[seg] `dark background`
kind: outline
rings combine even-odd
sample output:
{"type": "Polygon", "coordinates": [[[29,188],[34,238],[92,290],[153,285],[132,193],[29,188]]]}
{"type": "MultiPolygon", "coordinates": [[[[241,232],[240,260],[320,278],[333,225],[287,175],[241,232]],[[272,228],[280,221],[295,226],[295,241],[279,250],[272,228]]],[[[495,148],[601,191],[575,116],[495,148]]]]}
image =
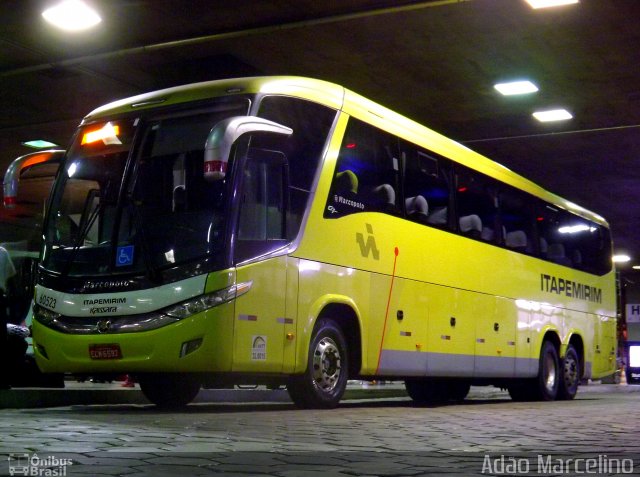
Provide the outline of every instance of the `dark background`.
{"type": "Polygon", "coordinates": [[[98,10],[104,21],[91,31],[70,34],[57,30],[42,19],[41,12],[53,2],[46,0],[1,0],[0,5],[0,166],[4,170],[13,158],[31,151],[19,142],[42,137],[66,147],[74,129],[85,114],[106,102],[143,92],[186,83],[238,76],[284,74],[309,76],[336,82],[453,138],[528,177],[548,189],[604,216],[611,223],[616,251],[630,254],[633,261],[619,267],[627,271],[640,260],[640,152],[640,0],[581,0],[580,4],[535,11],[522,0],[417,1],[320,0],[85,0],[98,10]],[[502,97],[492,87],[496,82],[527,78],[539,86],[539,93],[517,97],[502,97]],[[530,116],[534,110],[563,106],[575,116],[572,120],[549,124],[539,123],[530,116]]]}

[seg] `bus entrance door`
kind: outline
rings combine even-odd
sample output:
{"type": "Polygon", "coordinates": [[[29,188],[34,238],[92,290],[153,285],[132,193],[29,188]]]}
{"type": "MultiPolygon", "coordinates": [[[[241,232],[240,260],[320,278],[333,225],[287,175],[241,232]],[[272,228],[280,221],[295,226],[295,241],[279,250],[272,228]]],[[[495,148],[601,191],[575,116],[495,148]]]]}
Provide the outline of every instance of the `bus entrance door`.
{"type": "Polygon", "coordinates": [[[292,320],[286,317],[287,264],[289,259],[285,252],[286,241],[286,222],[288,179],[286,158],[279,152],[253,149],[243,164],[240,181],[237,231],[234,252],[234,259],[237,269],[237,283],[251,283],[250,289],[236,300],[234,335],[233,372],[256,372],[281,373],[283,365],[285,329],[292,326],[292,320]]]}
{"type": "Polygon", "coordinates": [[[283,363],[284,334],[283,329],[286,325],[285,309],[286,295],[286,272],[287,256],[283,256],[237,268],[237,283],[252,282],[251,287],[248,292],[237,299],[236,304],[234,330],[233,372],[281,372],[283,363]]]}

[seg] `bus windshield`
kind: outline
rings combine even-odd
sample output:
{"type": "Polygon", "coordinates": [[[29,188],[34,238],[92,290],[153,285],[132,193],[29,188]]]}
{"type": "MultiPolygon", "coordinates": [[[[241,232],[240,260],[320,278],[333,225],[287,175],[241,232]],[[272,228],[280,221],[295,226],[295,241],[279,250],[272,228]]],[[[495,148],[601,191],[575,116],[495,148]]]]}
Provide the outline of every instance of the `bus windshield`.
{"type": "Polygon", "coordinates": [[[247,114],[249,100],[176,116],[146,120],[112,120],[81,128],[67,157],[53,195],[45,234],[46,240],[42,265],[47,270],[69,276],[95,276],[152,272],[209,257],[220,258],[224,249],[226,181],[207,182],[204,177],[204,146],[210,130],[220,120],[231,116],[247,114]]]}

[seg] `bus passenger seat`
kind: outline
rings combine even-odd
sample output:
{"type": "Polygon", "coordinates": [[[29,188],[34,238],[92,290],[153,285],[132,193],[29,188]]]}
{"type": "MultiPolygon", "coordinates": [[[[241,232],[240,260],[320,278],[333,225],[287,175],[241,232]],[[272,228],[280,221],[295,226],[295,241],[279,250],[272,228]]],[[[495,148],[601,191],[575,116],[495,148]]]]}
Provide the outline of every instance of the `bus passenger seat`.
{"type": "Polygon", "coordinates": [[[421,194],[416,196],[407,198],[405,202],[406,211],[408,219],[422,223],[426,223],[428,218],[429,210],[427,201],[421,194]]]}
{"type": "Polygon", "coordinates": [[[572,253],[572,262],[574,266],[580,267],[582,264],[582,255],[580,251],[580,250],[575,249],[572,253]]]}
{"type": "Polygon", "coordinates": [[[506,247],[519,250],[525,250],[528,244],[528,240],[526,235],[524,231],[520,230],[509,232],[506,235],[506,247]]]}
{"type": "Polygon", "coordinates": [[[545,238],[541,237],[540,240],[540,253],[542,257],[547,257],[548,249],[548,243],[545,238]]]}
{"type": "Polygon", "coordinates": [[[494,230],[491,228],[487,227],[483,227],[482,229],[481,236],[481,240],[489,242],[493,242],[495,235],[494,230]]]}
{"type": "Polygon", "coordinates": [[[396,210],[395,191],[391,185],[387,184],[383,184],[374,188],[372,192],[375,198],[375,201],[378,209],[384,212],[395,212],[396,210]]]}
{"type": "Polygon", "coordinates": [[[460,231],[465,234],[475,238],[480,238],[482,230],[482,221],[478,215],[473,214],[465,216],[459,218],[460,231]]]}
{"type": "Polygon", "coordinates": [[[335,189],[336,193],[349,193],[355,195],[358,193],[358,179],[356,175],[353,171],[349,170],[345,170],[336,174],[335,181],[335,189]]]}
{"type": "Polygon", "coordinates": [[[570,259],[566,256],[565,251],[564,245],[559,243],[549,244],[547,258],[552,261],[561,265],[570,265],[570,259]]]}
{"type": "Polygon", "coordinates": [[[440,207],[431,212],[427,220],[428,223],[432,225],[447,225],[447,207],[440,207]]]}

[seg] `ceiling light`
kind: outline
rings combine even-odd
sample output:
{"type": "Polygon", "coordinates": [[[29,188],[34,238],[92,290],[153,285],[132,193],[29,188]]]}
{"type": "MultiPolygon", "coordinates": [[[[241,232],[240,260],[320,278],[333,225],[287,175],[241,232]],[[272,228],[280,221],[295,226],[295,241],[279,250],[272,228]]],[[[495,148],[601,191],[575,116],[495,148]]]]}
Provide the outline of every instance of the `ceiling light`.
{"type": "Polygon", "coordinates": [[[571,4],[576,4],[580,0],[526,0],[532,8],[536,9],[552,7],[571,4]]]}
{"type": "Polygon", "coordinates": [[[57,5],[46,10],[42,14],[45,20],[57,27],[67,31],[79,31],[87,29],[96,25],[102,21],[97,12],[80,0],[65,0],[57,5]]]}
{"type": "Polygon", "coordinates": [[[59,146],[58,145],[49,141],[39,139],[37,140],[33,140],[22,142],[21,144],[28,147],[39,149],[55,147],[59,146]]]}
{"type": "Polygon", "coordinates": [[[516,81],[507,83],[503,83],[495,84],[494,87],[497,91],[506,96],[511,95],[530,94],[538,91],[538,87],[530,81],[526,80],[524,81],[516,81]]]}
{"type": "Polygon", "coordinates": [[[617,255],[613,255],[612,260],[615,263],[625,263],[630,261],[632,259],[627,255],[623,254],[619,254],[617,255]]]}
{"type": "Polygon", "coordinates": [[[534,118],[541,122],[548,122],[571,119],[573,116],[567,110],[563,109],[554,109],[556,110],[539,111],[533,113],[534,118]]]}
{"type": "Polygon", "coordinates": [[[632,266],[632,269],[636,270],[640,270],[640,265],[636,265],[632,266]]]}

